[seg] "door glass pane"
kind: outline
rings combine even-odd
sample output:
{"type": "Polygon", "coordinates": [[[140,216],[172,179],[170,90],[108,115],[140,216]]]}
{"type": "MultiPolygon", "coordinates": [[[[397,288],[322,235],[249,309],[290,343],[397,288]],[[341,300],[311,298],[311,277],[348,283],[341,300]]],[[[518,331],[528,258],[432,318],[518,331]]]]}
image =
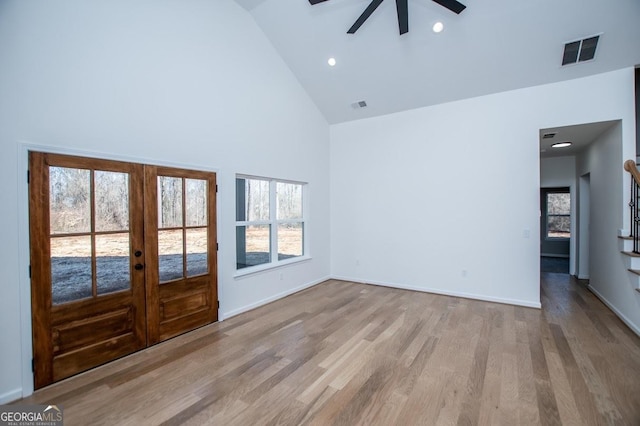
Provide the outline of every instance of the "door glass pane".
{"type": "Polygon", "coordinates": [[[286,259],[303,255],[303,223],[284,223],[278,225],[278,233],[277,237],[278,241],[278,260],[286,259]]]}
{"type": "Polygon", "coordinates": [[[253,225],[249,226],[236,226],[237,269],[268,263],[270,262],[270,225],[253,225]]]}
{"type": "Polygon", "coordinates": [[[286,219],[302,219],[302,185],[288,183],[278,182],[276,191],[277,195],[277,219],[281,220],[286,219]]]}
{"type": "Polygon", "coordinates": [[[91,222],[90,174],[89,170],[51,166],[49,170],[50,176],[50,224],[51,234],[77,233],[90,232],[91,222]]]}
{"type": "Polygon", "coordinates": [[[183,278],[183,230],[170,230],[168,231],[159,231],[158,236],[159,260],[159,278],[160,282],[164,282],[172,280],[183,278]]]}
{"type": "Polygon", "coordinates": [[[85,298],[92,297],[92,276],[91,253],[91,236],[77,236],[75,237],[67,237],[51,238],[50,242],[51,250],[51,271],[52,301],[54,305],[68,302],[85,298]]]}
{"type": "Polygon", "coordinates": [[[162,176],[158,176],[158,195],[159,203],[158,208],[159,228],[166,228],[179,227],[183,226],[182,198],[183,194],[182,182],[182,178],[178,178],[162,176]]]}
{"type": "Polygon", "coordinates": [[[236,178],[236,221],[258,221],[269,220],[269,181],[254,179],[236,178]]]}
{"type": "Polygon", "coordinates": [[[194,179],[185,179],[186,197],[186,226],[207,226],[207,181],[194,179]]]}
{"type": "Polygon", "coordinates": [[[97,235],[95,240],[96,248],[96,268],[97,290],[98,295],[116,292],[130,289],[130,245],[128,233],[118,233],[120,234],[97,235]]]}
{"type": "Polygon", "coordinates": [[[198,275],[206,274],[208,271],[207,234],[207,228],[199,228],[197,229],[190,229],[186,230],[187,262],[187,277],[198,275]]]}
{"type": "Polygon", "coordinates": [[[94,177],[95,193],[95,229],[97,232],[108,231],[124,231],[129,229],[129,175],[126,173],[102,171],[95,171],[94,177]]]}

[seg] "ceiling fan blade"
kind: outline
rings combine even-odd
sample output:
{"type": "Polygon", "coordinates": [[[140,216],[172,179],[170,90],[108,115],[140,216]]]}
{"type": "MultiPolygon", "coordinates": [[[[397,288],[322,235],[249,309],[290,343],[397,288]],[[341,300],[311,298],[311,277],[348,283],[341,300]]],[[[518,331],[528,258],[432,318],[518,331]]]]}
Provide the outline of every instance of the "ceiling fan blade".
{"type": "Polygon", "coordinates": [[[312,6],[313,5],[323,2],[327,1],[329,0],[309,0],[309,2],[312,6]]]}
{"type": "Polygon", "coordinates": [[[350,34],[354,34],[370,16],[377,8],[382,2],[384,0],[373,0],[361,15],[347,32],[350,34]]]}
{"type": "Polygon", "coordinates": [[[398,17],[398,22],[400,35],[407,33],[409,31],[408,18],[408,0],[396,0],[397,13],[398,17]]]}
{"type": "Polygon", "coordinates": [[[435,2],[439,4],[457,14],[460,14],[466,7],[466,6],[455,0],[432,0],[435,2]]]}

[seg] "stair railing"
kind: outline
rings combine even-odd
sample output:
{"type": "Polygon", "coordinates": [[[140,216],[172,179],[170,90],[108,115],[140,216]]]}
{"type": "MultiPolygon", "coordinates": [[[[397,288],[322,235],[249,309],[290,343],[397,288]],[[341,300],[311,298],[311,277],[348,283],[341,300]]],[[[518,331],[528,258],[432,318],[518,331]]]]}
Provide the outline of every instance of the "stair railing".
{"type": "Polygon", "coordinates": [[[630,215],[630,236],[633,240],[633,253],[640,253],[640,218],[638,206],[638,197],[640,194],[640,173],[634,160],[627,160],[624,164],[624,169],[631,174],[631,198],[629,204],[631,214],[630,215]]]}

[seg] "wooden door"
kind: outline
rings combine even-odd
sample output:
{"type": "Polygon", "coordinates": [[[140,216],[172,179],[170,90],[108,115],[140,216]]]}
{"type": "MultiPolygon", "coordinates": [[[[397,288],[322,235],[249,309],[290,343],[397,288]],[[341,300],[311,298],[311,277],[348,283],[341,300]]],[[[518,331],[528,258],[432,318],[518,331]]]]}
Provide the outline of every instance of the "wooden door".
{"type": "Polygon", "coordinates": [[[32,310],[35,389],[41,387],[217,320],[216,175],[210,173],[70,156],[31,152],[29,156],[30,190],[30,231],[32,310]]]}
{"type": "Polygon", "coordinates": [[[144,275],[143,204],[143,166],[119,162],[31,152],[29,156],[30,168],[30,235],[35,388],[38,388],[143,348],[146,344],[144,275]]]}
{"type": "Polygon", "coordinates": [[[147,254],[146,272],[147,326],[149,344],[153,344],[217,320],[217,299],[216,194],[216,175],[211,173],[145,165],[145,250],[147,254]]]}

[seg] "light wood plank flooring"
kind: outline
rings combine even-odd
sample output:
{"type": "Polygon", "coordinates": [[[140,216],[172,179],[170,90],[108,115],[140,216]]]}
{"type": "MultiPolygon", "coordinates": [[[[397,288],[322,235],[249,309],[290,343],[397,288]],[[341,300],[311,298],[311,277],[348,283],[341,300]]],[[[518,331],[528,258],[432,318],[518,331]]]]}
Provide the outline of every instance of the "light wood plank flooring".
{"type": "Polygon", "coordinates": [[[542,293],[543,311],[532,309],[331,280],[266,306],[179,337],[45,389],[20,402],[63,405],[66,425],[150,425],[154,424],[285,425],[432,425],[436,424],[485,425],[640,425],[640,339],[582,285],[563,274],[543,274],[542,293]]]}

